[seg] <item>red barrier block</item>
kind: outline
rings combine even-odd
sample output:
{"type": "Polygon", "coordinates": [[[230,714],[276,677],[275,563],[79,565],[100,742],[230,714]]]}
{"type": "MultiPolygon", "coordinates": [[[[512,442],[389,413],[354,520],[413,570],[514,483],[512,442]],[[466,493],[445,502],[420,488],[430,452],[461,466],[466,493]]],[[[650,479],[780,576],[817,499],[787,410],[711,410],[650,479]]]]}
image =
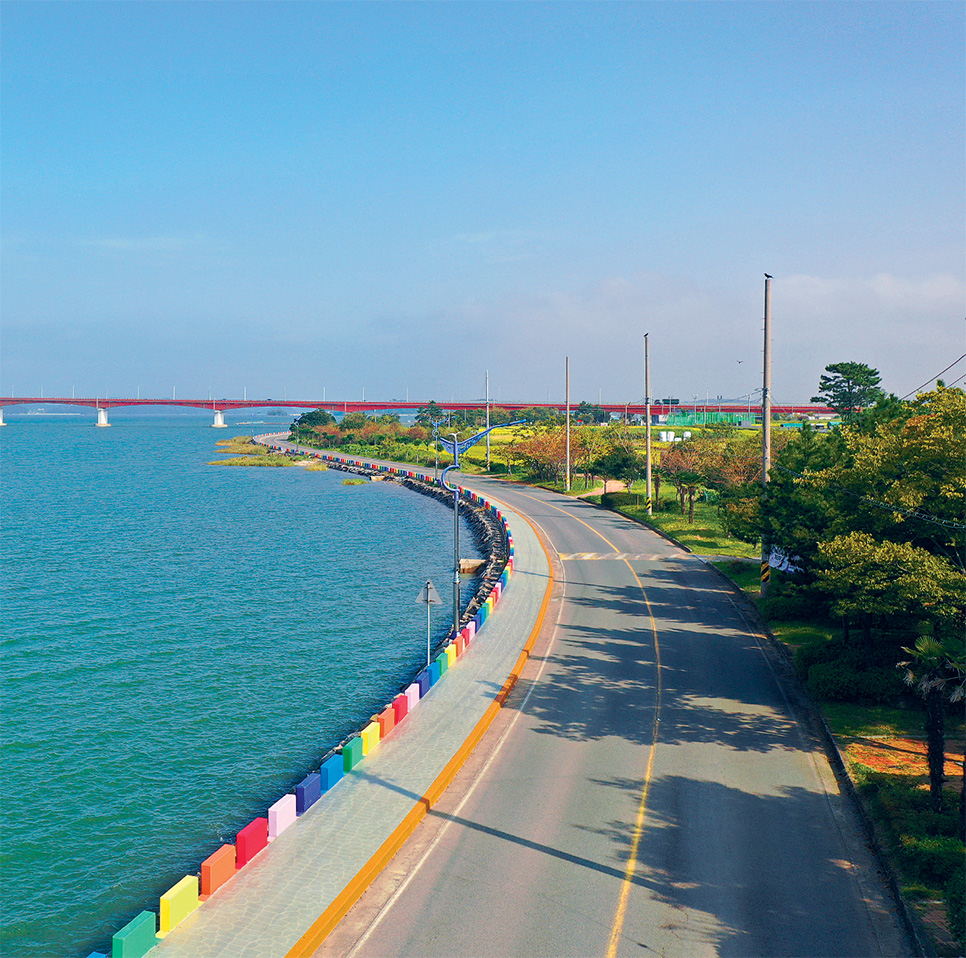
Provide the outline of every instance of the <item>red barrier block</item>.
{"type": "Polygon", "coordinates": [[[200,866],[200,899],[205,900],[219,887],[224,884],[235,874],[235,846],[225,844],[205,860],[200,866]]]}
{"type": "Polygon", "coordinates": [[[395,713],[393,705],[389,705],[379,714],[378,719],[380,730],[380,739],[383,739],[395,727],[395,713]]]}
{"type": "Polygon", "coordinates": [[[408,699],[405,693],[400,693],[394,700],[392,705],[395,715],[395,723],[399,724],[408,713],[409,703],[408,699]]]}
{"type": "Polygon", "coordinates": [[[238,833],[236,837],[236,869],[242,868],[260,851],[268,845],[268,820],[264,816],[255,819],[238,833]]]}

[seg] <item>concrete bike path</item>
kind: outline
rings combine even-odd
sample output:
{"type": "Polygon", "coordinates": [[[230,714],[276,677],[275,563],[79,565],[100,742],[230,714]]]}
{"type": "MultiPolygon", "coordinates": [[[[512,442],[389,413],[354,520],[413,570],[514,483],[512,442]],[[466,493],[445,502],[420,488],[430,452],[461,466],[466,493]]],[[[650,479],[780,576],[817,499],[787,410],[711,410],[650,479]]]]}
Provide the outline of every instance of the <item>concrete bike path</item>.
{"type": "Polygon", "coordinates": [[[504,509],[515,540],[514,572],[508,588],[483,628],[457,662],[395,730],[351,772],[151,951],[152,958],[271,958],[310,952],[313,948],[299,942],[368,867],[374,855],[398,834],[402,822],[423,815],[434,799],[427,798],[455,758],[488,713],[543,615],[552,580],[547,554],[529,523],[519,513],[504,509]]]}

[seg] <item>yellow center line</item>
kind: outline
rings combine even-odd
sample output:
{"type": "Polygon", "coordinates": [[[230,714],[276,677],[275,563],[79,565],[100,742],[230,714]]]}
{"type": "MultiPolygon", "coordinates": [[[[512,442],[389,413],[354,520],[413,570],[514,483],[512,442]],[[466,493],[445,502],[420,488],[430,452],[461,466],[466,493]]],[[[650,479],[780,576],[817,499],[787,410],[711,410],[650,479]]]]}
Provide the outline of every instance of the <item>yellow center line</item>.
{"type": "MultiPolygon", "coordinates": [[[[659,639],[653,611],[642,582],[628,559],[624,560],[641,591],[647,610],[654,644],[656,671],[656,693],[652,737],[641,796],[638,807],[630,849],[618,902],[612,925],[606,954],[607,958],[615,958],[625,918],[630,890],[637,867],[638,850],[646,819],[647,802],[652,776],[659,729],[663,687],[659,639]]],[[[609,545],[616,553],[621,551],[602,534],[578,517],[555,505],[537,497],[519,494],[557,510],[583,525],[609,545]]]]}

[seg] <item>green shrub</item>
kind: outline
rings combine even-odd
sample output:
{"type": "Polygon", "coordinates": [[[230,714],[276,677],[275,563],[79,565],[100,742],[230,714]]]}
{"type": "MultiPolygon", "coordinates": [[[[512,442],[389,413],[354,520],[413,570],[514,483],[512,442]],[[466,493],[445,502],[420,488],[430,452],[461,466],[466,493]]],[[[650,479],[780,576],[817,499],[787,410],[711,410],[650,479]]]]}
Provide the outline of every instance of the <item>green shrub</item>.
{"type": "Polygon", "coordinates": [[[913,881],[934,888],[945,888],[957,873],[963,870],[963,844],[956,836],[938,837],[923,837],[911,835],[903,835],[896,849],[902,872],[913,881]]]}
{"type": "Polygon", "coordinates": [[[764,617],[769,621],[794,621],[807,620],[815,616],[815,604],[803,595],[779,595],[765,599],[761,606],[764,617]]]}
{"type": "Polygon", "coordinates": [[[951,879],[946,886],[945,897],[946,910],[951,934],[961,948],[966,948],[966,893],[966,876],[960,859],[960,865],[954,872],[951,879]]]}
{"type": "Polygon", "coordinates": [[[822,700],[882,704],[890,704],[901,698],[904,690],[900,675],[896,669],[871,669],[862,672],[845,661],[819,661],[808,668],[808,686],[813,695],[822,700]]]}

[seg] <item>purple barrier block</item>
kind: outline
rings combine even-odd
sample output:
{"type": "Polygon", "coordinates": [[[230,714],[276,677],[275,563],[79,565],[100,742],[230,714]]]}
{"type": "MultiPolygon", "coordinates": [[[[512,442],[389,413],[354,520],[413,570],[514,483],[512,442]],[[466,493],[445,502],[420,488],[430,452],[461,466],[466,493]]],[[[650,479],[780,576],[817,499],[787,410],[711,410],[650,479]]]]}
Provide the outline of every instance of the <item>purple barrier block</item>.
{"type": "Polygon", "coordinates": [[[322,793],[320,773],[310,773],[296,786],[295,793],[297,815],[301,815],[319,799],[322,793]]]}
{"type": "Polygon", "coordinates": [[[323,763],[320,769],[320,774],[323,792],[327,791],[340,781],[344,774],[344,762],[343,757],[339,754],[333,755],[323,763]]]}
{"type": "Polygon", "coordinates": [[[421,693],[420,688],[417,682],[414,682],[406,688],[405,693],[408,703],[408,711],[412,711],[418,703],[421,693]]]}
{"type": "Polygon", "coordinates": [[[416,677],[416,682],[418,685],[420,698],[424,697],[427,694],[433,683],[428,668],[422,670],[416,677]]]}
{"type": "Polygon", "coordinates": [[[272,842],[276,838],[287,828],[296,821],[298,815],[296,796],[288,793],[271,806],[268,811],[268,841],[272,842]]]}

